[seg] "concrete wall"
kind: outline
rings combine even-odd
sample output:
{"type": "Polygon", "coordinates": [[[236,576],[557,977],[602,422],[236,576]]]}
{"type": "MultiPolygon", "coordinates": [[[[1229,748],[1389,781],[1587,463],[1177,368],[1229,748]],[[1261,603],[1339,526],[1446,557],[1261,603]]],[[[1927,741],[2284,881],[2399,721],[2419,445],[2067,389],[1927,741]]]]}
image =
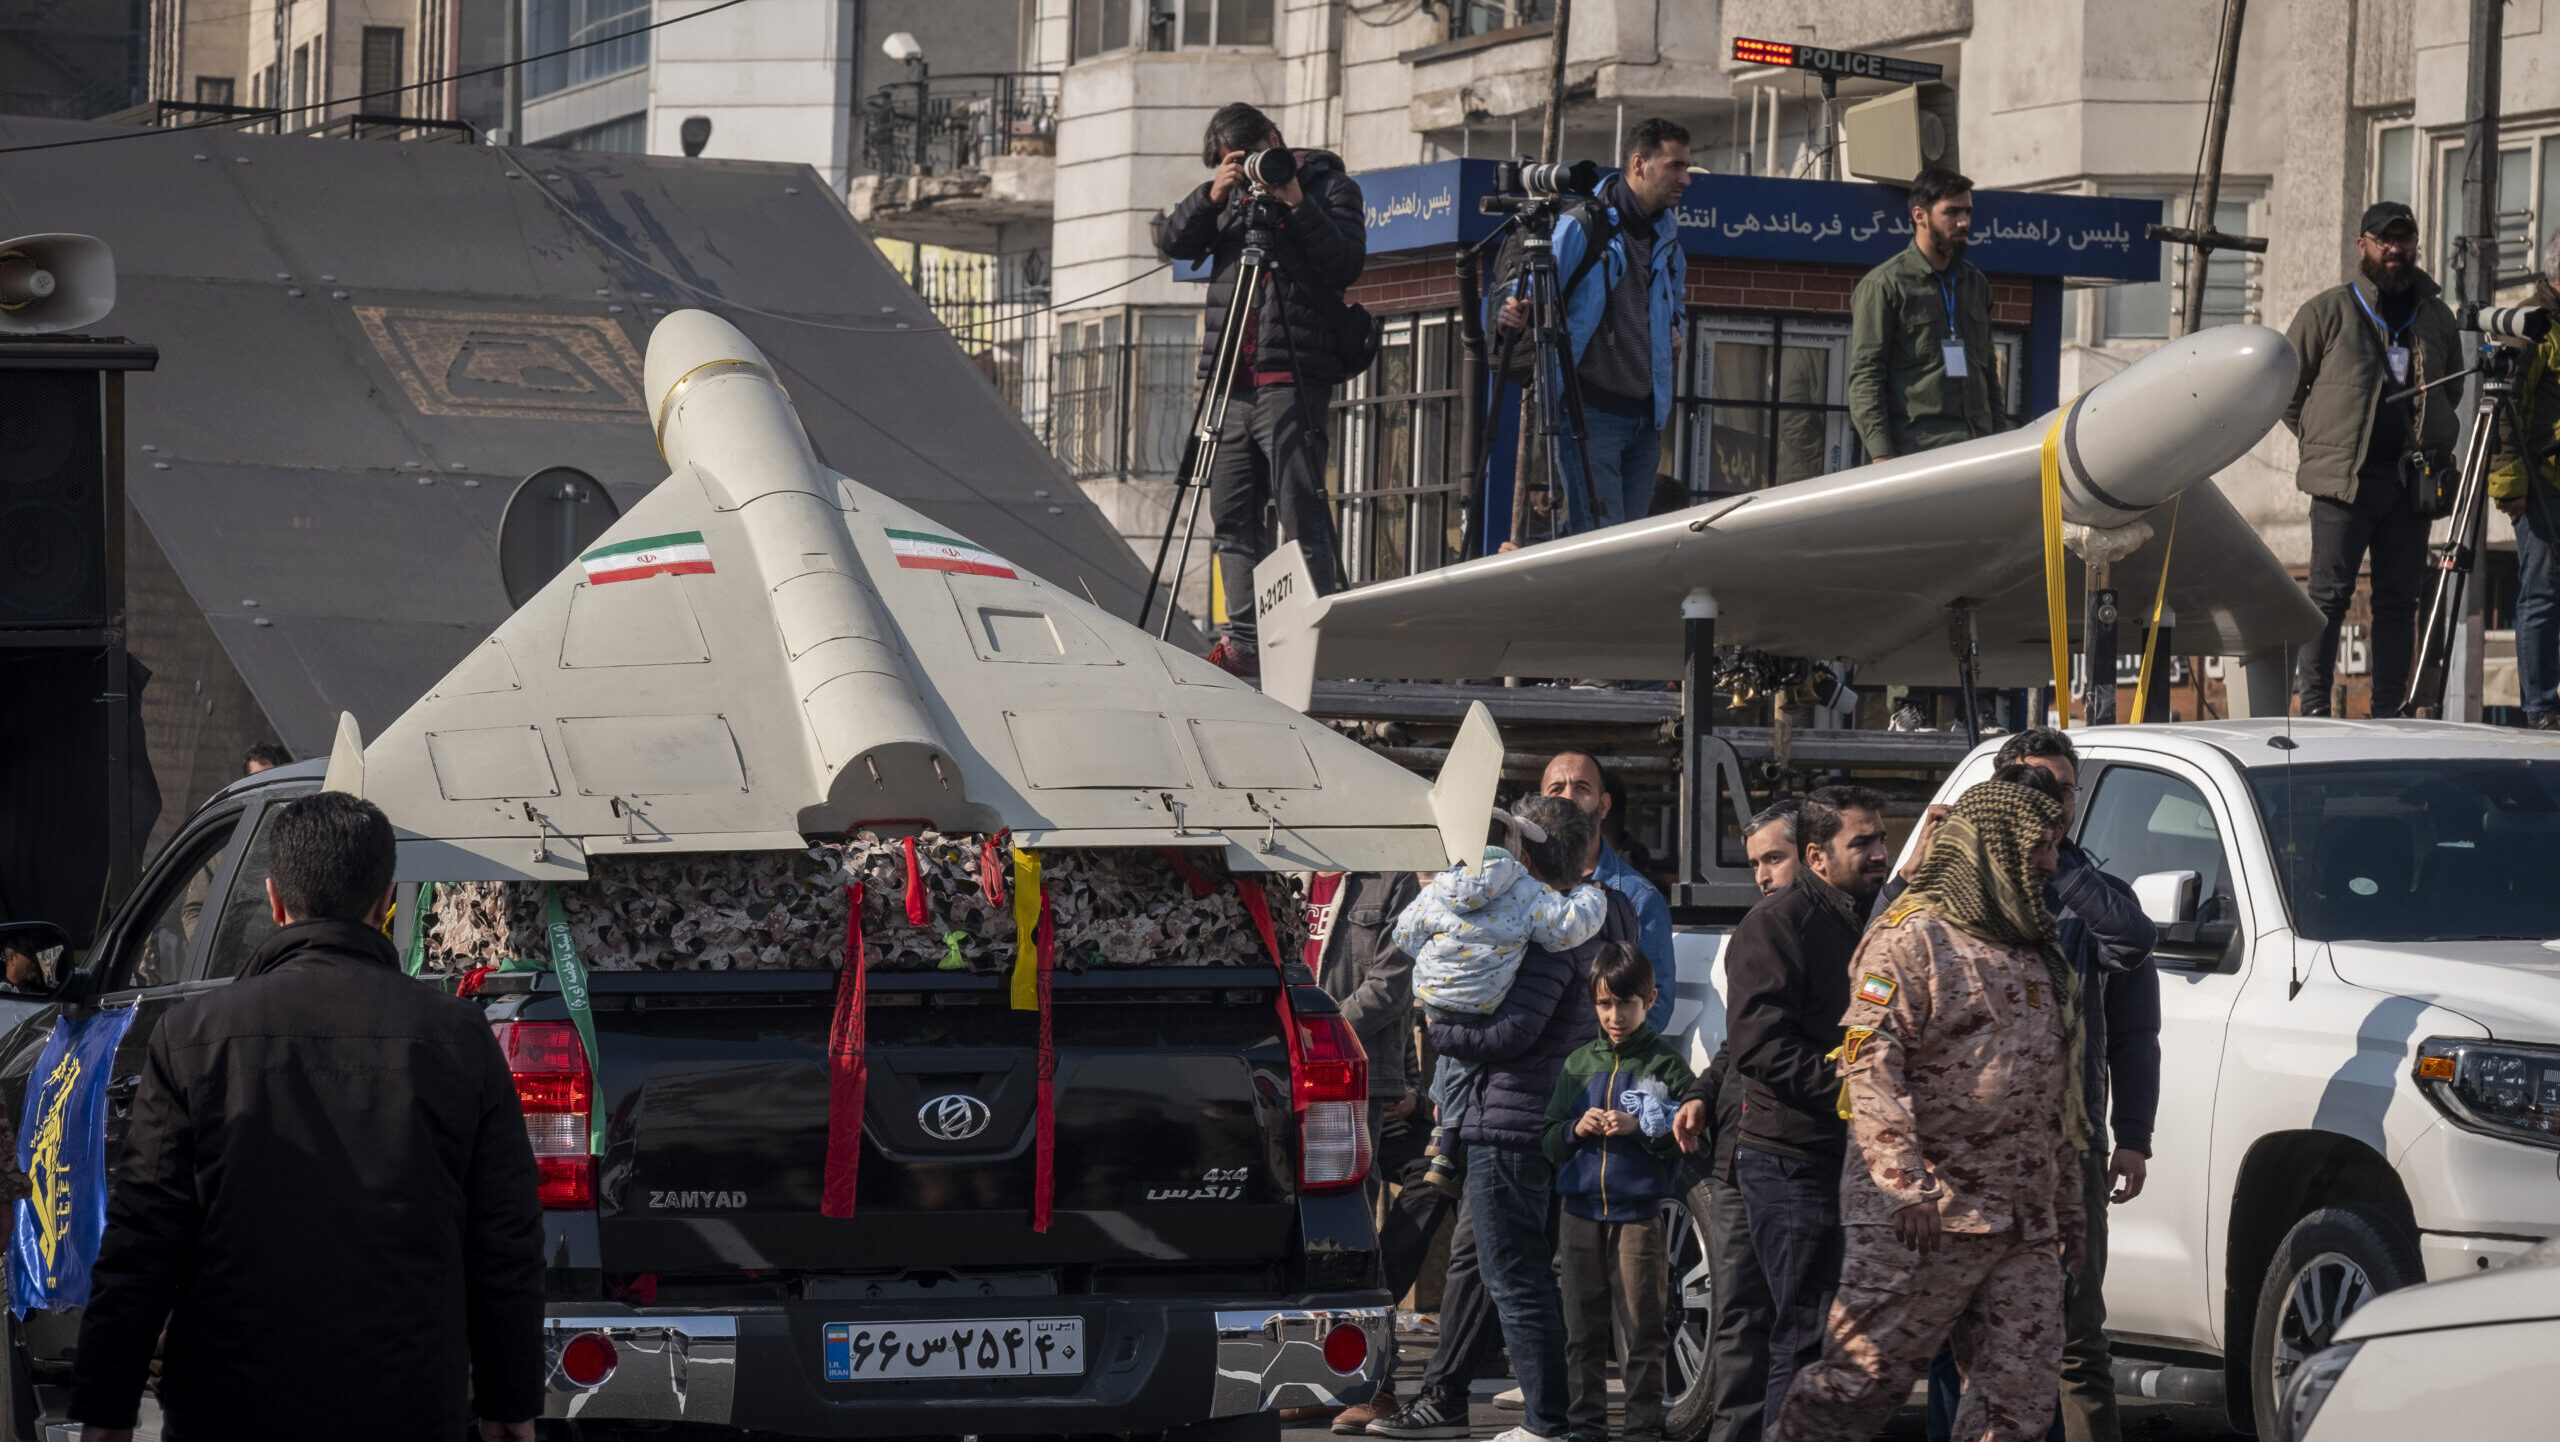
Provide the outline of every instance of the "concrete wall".
{"type": "MultiPolygon", "coordinates": [[[[654,33],[648,76],[648,152],[681,156],[680,127],[689,116],[707,116],[714,126],[704,157],[809,163],[840,191],[847,174],[852,82],[853,0],[760,0],[699,24],[669,26],[654,33]]],[[[663,21],[699,8],[711,0],[660,0],[657,17],[663,21]]]]}

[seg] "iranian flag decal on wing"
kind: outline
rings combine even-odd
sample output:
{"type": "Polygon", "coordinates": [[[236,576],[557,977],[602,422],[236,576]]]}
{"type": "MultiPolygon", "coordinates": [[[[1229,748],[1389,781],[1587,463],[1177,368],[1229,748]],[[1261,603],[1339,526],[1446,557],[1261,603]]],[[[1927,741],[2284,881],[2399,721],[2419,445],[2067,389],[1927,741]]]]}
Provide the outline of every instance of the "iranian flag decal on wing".
{"type": "Polygon", "coordinates": [[[579,559],[590,585],[632,580],[663,574],[711,574],[715,570],[702,534],[695,530],[640,539],[599,548],[583,554],[579,559]]]}
{"type": "Polygon", "coordinates": [[[971,542],[934,533],[886,528],[885,532],[899,566],[1005,578],[1017,578],[1017,572],[995,554],[971,542]]]}

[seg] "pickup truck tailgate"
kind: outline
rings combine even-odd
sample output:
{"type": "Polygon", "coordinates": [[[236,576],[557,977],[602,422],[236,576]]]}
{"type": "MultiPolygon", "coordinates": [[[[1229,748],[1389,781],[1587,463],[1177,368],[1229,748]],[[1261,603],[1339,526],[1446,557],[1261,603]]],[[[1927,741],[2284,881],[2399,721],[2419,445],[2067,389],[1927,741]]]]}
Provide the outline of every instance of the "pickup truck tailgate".
{"type": "Polygon", "coordinates": [[[1051,1230],[1032,1231],[1038,1015],[1009,1009],[998,977],[874,973],[869,988],[865,1148],[854,1217],[829,1219],[819,1209],[829,1135],[829,1079],[825,1047],[835,1000],[831,973],[599,974],[593,998],[607,1139],[598,1174],[598,1241],[605,1273],[704,1277],[793,1273],[899,1275],[922,1259],[957,1271],[1090,1267],[1078,1290],[1195,1286],[1220,1269],[1245,1286],[1291,1253],[1297,1223],[1289,1061],[1275,1008],[1276,973],[1208,968],[1056,978],[1055,1185],[1051,1230]]]}

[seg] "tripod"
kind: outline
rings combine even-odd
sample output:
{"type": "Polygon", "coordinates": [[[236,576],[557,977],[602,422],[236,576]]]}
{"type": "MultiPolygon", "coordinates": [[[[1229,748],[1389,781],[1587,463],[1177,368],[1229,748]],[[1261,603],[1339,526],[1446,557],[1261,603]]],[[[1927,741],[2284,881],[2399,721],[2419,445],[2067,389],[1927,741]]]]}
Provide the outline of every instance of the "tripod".
{"type": "Polygon", "coordinates": [[[2442,718],[2455,632],[2462,623],[2468,585],[2477,565],[2486,507],[2486,488],[2501,417],[2512,418],[2520,350],[2488,341],[2475,368],[2385,398],[2391,401],[2477,374],[2481,382],[2480,403],[2473,416],[2459,464],[2456,497],[2446,540],[2432,548],[2430,563],[2437,575],[2419,637],[2402,716],[2442,718]]]}
{"type": "Polygon", "coordinates": [[[1173,594],[1187,566],[1199,510],[1207,495],[1237,371],[1241,363],[1243,335],[1257,311],[1269,277],[1276,228],[1261,186],[1254,186],[1246,207],[1244,244],[1238,259],[1236,280],[1210,374],[1195,405],[1192,433],[1187,443],[1173,501],[1136,620],[1144,629],[1160,584],[1167,594],[1167,608],[1155,631],[1159,639],[1167,637],[1176,608],[1173,594]],[[1162,569],[1178,532],[1182,546],[1172,580],[1165,580],[1162,569]]]}
{"type": "MultiPolygon", "coordinates": [[[[1490,462],[1490,438],[1496,432],[1506,386],[1502,379],[1520,342],[1526,338],[1534,354],[1532,377],[1522,385],[1535,400],[1551,498],[1569,506],[1561,446],[1569,441],[1580,464],[1580,497],[1591,521],[1597,522],[1596,499],[1591,487],[1586,418],[1564,318],[1564,304],[1552,242],[1552,215],[1523,214],[1514,219],[1523,233],[1517,298],[1524,300],[1530,312],[1528,326],[1503,332],[1495,363],[1486,423],[1477,430],[1485,455],[1470,458],[1474,476],[1483,477],[1490,462]]],[[[1515,545],[1526,542],[1529,485],[1526,467],[1516,468],[1510,538],[1515,545]]],[[[1482,479],[1468,489],[1481,493],[1482,479]]]]}

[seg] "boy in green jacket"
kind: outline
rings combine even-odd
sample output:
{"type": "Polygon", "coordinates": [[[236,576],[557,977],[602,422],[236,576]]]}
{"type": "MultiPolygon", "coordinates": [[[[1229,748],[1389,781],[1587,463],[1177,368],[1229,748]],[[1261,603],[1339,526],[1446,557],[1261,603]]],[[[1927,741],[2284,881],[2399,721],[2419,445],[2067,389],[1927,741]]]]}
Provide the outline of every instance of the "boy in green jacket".
{"type": "Polygon", "coordinates": [[[1626,1442],[1658,1442],[1662,1429],[1666,1334],[1662,1326],[1667,1258],[1661,1209],[1676,1193],[1680,1154],[1670,1128],[1680,1097],[1694,1079],[1691,1069],[1644,1021],[1657,993],[1652,967],[1635,946],[1610,942],[1592,967],[1591,986],[1601,1037],[1567,1057],[1547,1112],[1542,1147],[1557,1167],[1563,1210],[1560,1239],[1571,1431],[1577,1436],[1606,1436],[1606,1371],[1615,1314],[1617,1332],[1628,1340],[1624,1365],[1626,1442]]]}

